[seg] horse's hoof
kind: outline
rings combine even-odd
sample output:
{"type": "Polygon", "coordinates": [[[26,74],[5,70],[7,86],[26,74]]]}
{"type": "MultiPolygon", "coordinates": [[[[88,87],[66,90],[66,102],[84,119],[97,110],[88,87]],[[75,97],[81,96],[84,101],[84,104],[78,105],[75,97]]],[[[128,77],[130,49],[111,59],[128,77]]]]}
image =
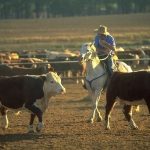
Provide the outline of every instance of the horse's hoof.
{"type": "Polygon", "coordinates": [[[132,127],[132,130],[139,130],[138,126],[134,126],[136,127],[132,127]]]}
{"type": "Polygon", "coordinates": [[[85,122],[89,123],[92,123],[93,125],[94,121],[90,119],[85,122]]]}
{"type": "Polygon", "coordinates": [[[106,127],[105,130],[110,130],[110,127],[106,127]]]}

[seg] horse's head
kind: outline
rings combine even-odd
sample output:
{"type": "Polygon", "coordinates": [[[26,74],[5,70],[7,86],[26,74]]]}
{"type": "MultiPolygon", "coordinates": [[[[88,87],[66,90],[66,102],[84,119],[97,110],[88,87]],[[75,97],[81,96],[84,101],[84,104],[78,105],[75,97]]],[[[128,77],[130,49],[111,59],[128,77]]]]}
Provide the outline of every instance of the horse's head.
{"type": "Polygon", "coordinates": [[[81,48],[80,51],[80,60],[82,61],[86,61],[91,60],[97,56],[96,54],[96,50],[95,46],[91,43],[84,43],[81,48]]]}

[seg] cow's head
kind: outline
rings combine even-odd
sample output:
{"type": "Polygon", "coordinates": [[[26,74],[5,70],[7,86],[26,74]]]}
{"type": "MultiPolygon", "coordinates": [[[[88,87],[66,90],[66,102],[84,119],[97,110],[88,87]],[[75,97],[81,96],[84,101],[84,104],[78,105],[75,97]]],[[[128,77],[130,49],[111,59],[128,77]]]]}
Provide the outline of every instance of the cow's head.
{"type": "Polygon", "coordinates": [[[58,74],[54,72],[50,72],[46,74],[43,88],[45,96],[52,97],[50,96],[54,96],[58,94],[62,94],[66,93],[66,89],[64,87],[61,82],[61,78],[57,75],[58,74]]]}

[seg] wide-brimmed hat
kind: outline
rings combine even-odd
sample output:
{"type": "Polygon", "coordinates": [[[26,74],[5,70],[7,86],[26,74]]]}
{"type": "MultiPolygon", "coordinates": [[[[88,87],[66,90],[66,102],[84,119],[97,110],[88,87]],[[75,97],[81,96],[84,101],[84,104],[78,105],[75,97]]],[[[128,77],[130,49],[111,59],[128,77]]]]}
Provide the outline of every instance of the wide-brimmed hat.
{"type": "Polygon", "coordinates": [[[98,29],[94,29],[94,32],[96,32],[100,34],[108,35],[110,33],[107,31],[107,27],[103,25],[99,25],[99,28],[98,29]]]}

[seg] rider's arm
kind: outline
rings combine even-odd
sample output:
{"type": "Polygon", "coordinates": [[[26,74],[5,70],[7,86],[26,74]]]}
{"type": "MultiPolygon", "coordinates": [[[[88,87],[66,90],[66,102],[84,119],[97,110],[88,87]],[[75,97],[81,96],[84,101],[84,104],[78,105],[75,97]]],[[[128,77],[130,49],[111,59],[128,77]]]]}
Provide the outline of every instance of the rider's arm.
{"type": "Polygon", "coordinates": [[[101,45],[103,45],[107,50],[111,50],[116,51],[116,44],[114,38],[110,35],[108,35],[106,39],[107,40],[101,40],[101,45]]]}
{"type": "Polygon", "coordinates": [[[108,43],[104,40],[101,40],[101,45],[107,49],[111,50],[116,51],[116,46],[114,45],[112,45],[108,43]]]}

